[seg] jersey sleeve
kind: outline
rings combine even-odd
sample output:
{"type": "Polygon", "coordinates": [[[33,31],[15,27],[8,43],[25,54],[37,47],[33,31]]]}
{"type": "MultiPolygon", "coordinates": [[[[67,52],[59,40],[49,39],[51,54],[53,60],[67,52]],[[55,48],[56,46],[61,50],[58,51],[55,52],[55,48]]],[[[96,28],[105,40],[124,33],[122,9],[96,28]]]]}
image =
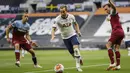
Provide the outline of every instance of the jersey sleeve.
{"type": "Polygon", "coordinates": [[[30,24],[28,23],[27,31],[31,30],[30,29],[30,24]]]}
{"type": "Polygon", "coordinates": [[[16,23],[18,22],[14,21],[11,25],[13,26],[11,27],[16,27],[16,23]]]}

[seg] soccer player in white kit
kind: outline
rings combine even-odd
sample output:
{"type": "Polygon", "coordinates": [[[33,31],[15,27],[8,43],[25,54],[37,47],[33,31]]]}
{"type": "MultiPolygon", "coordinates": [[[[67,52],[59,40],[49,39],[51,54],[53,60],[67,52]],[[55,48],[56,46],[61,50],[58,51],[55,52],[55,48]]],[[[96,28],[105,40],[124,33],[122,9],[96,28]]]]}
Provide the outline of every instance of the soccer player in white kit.
{"type": "Polygon", "coordinates": [[[76,67],[77,71],[80,71],[81,73],[82,70],[80,66],[81,65],[83,65],[83,61],[82,61],[79,49],[79,46],[80,44],[77,38],[77,33],[79,37],[80,35],[81,37],[81,35],[78,24],[77,23],[75,19],[74,15],[67,13],[67,7],[65,6],[61,6],[60,8],[60,12],[61,14],[56,17],[55,20],[54,24],[53,24],[51,36],[51,40],[54,40],[55,36],[55,32],[57,28],[60,30],[62,39],[63,39],[65,45],[70,53],[76,61],[76,67]],[[73,28],[75,27],[75,29],[73,28]],[[73,26],[74,24],[74,27],[73,26]]]}
{"type": "Polygon", "coordinates": [[[130,27],[127,27],[127,33],[126,33],[124,41],[125,41],[125,45],[128,50],[128,56],[130,56],[130,27]]]}

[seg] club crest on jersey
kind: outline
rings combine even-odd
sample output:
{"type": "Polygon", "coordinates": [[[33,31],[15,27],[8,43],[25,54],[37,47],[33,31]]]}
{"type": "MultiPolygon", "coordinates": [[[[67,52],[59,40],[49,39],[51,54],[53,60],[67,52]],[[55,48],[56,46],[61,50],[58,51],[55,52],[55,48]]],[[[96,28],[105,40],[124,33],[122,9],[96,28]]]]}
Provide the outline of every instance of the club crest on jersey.
{"type": "Polygon", "coordinates": [[[66,23],[61,25],[64,27],[68,27],[71,26],[71,23],[66,23]]]}

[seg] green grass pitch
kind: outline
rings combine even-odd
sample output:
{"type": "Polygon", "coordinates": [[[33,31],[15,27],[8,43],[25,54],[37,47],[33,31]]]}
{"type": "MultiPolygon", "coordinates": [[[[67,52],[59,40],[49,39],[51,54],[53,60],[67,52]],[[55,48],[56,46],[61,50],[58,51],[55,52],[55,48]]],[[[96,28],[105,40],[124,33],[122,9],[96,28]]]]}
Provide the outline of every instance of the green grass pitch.
{"type": "MultiPolygon", "coordinates": [[[[19,68],[14,65],[15,61],[14,51],[0,51],[0,73],[55,73],[53,69],[56,64],[60,63],[64,65],[65,69],[64,73],[79,73],[81,72],[77,72],[75,68],[75,61],[72,57],[68,52],[67,50],[36,50],[35,53],[36,51],[38,61],[41,66],[43,66],[44,67],[40,69],[38,68],[34,68],[33,65],[31,58],[31,55],[29,53],[24,56],[26,57],[22,58],[21,59],[21,67],[19,68]]],[[[83,72],[81,73],[130,73],[130,56],[127,56],[127,50],[121,50],[121,68],[122,66],[121,70],[117,71],[106,71],[107,66],[108,68],[109,60],[107,54],[107,50],[100,50],[98,51],[81,51],[82,56],[84,61],[84,65],[82,66],[83,72]]]]}

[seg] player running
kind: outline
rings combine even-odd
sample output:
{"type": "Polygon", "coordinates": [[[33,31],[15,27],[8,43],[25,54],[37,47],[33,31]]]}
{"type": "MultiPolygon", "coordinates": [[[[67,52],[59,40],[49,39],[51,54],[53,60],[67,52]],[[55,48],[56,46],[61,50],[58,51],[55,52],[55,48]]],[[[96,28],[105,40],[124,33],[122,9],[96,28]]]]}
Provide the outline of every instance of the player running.
{"type": "Polygon", "coordinates": [[[64,43],[72,56],[75,58],[76,62],[76,66],[77,70],[81,72],[82,70],[80,66],[80,63],[82,65],[83,64],[80,53],[79,48],[79,44],[80,44],[77,38],[76,32],[79,36],[81,36],[81,35],[78,24],[77,23],[75,19],[74,15],[67,13],[67,7],[65,6],[61,6],[60,9],[61,14],[56,17],[55,20],[54,24],[53,24],[51,36],[51,40],[54,40],[55,36],[55,32],[57,29],[58,27],[61,32],[61,36],[64,42],[64,43]],[[75,27],[76,31],[74,29],[73,24],[75,27]]]}
{"type": "Polygon", "coordinates": [[[13,35],[12,40],[12,44],[14,45],[15,49],[16,62],[15,65],[19,67],[20,67],[20,48],[22,48],[28,51],[32,56],[32,60],[34,64],[34,67],[41,68],[43,68],[41,66],[37,64],[37,59],[35,55],[35,53],[32,47],[31,48],[31,44],[34,45],[35,45],[37,44],[33,42],[32,43],[31,38],[29,34],[29,30],[30,26],[27,22],[28,20],[28,14],[26,13],[22,15],[22,20],[17,20],[15,21],[10,25],[6,28],[6,31],[7,41],[10,42],[9,36],[9,32],[12,30],[13,30],[12,33],[12,37],[13,35]],[[27,42],[28,40],[29,42],[30,43],[27,42]]]}
{"type": "Polygon", "coordinates": [[[109,38],[107,45],[106,43],[107,50],[108,48],[108,53],[111,63],[109,67],[108,66],[107,70],[113,69],[111,70],[119,70],[121,68],[120,63],[120,52],[119,51],[120,45],[124,37],[124,32],[121,25],[119,20],[119,16],[116,10],[116,8],[112,2],[113,1],[109,0],[109,3],[104,5],[103,7],[105,11],[109,14],[110,14],[111,18],[110,17],[111,28],[112,26],[112,31],[110,39],[109,38]],[[112,45],[114,45],[116,58],[116,64],[115,66],[114,58],[114,54],[112,49],[112,45]]]}

